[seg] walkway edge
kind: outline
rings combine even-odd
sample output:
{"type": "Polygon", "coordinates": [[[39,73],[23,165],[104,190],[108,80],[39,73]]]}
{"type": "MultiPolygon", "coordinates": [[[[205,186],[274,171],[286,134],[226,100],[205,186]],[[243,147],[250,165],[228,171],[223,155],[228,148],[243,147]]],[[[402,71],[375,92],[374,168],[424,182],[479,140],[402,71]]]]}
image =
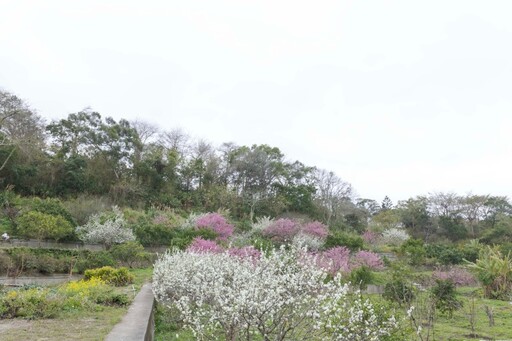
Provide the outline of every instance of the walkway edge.
{"type": "Polygon", "coordinates": [[[105,341],[152,341],[154,337],[154,306],[155,302],[150,283],[143,285],[140,291],[137,295],[120,323],[118,323],[108,335],[105,341]]]}

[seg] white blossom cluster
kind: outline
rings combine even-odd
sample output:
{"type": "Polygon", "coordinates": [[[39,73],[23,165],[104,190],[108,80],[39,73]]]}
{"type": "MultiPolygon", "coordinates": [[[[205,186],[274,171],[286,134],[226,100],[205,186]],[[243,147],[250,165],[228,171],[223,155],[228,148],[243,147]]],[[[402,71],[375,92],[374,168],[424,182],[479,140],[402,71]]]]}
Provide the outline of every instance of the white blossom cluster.
{"type": "Polygon", "coordinates": [[[231,257],[227,253],[213,254],[201,254],[176,251],[166,253],[155,263],[153,277],[153,291],[157,300],[167,306],[177,308],[185,325],[192,330],[197,339],[210,340],[219,337],[219,330],[226,340],[246,339],[283,340],[378,340],[378,336],[389,334],[392,329],[398,327],[393,319],[382,319],[377,316],[371,304],[366,301],[354,301],[347,285],[341,285],[338,277],[331,281],[326,281],[327,275],[323,270],[315,265],[315,261],[303,248],[292,246],[290,250],[282,248],[267,255],[262,255],[259,260],[231,257]],[[364,336],[354,339],[355,334],[364,336]]]}
{"type": "Polygon", "coordinates": [[[293,238],[292,243],[297,246],[305,246],[310,251],[316,251],[320,250],[323,246],[324,242],[321,238],[313,236],[309,234],[303,233],[299,233],[293,238]]]}
{"type": "Polygon", "coordinates": [[[135,236],[132,230],[126,226],[123,214],[118,207],[114,206],[113,209],[112,216],[105,218],[100,214],[96,214],[90,217],[86,225],[77,227],[76,231],[82,241],[92,243],[99,243],[104,245],[108,248],[112,245],[135,240],[135,236]]]}
{"type": "Polygon", "coordinates": [[[400,327],[393,314],[389,316],[382,306],[381,309],[376,309],[369,300],[361,297],[359,290],[349,296],[351,297],[341,296],[334,290],[334,295],[325,299],[322,303],[323,314],[326,318],[318,321],[318,328],[324,328],[332,340],[371,341],[378,341],[387,336],[394,330],[400,327]]]}
{"type": "Polygon", "coordinates": [[[393,227],[393,228],[386,229],[382,234],[382,242],[388,245],[391,245],[398,246],[410,238],[408,234],[404,229],[398,228],[393,227]]]}
{"type": "Polygon", "coordinates": [[[201,218],[207,215],[204,213],[197,213],[191,212],[187,218],[185,220],[180,226],[181,229],[192,229],[196,228],[196,221],[201,218]]]}
{"type": "Polygon", "coordinates": [[[274,218],[273,220],[272,218],[267,216],[262,216],[264,217],[258,217],[254,223],[252,225],[252,230],[256,232],[261,232],[265,229],[272,223],[274,222],[274,218]]]}

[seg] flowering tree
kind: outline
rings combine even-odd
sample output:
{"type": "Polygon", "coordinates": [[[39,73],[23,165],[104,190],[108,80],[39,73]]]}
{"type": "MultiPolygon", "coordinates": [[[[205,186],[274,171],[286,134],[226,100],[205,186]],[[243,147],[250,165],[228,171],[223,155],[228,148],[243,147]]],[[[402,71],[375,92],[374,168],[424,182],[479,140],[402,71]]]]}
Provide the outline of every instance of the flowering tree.
{"type": "Polygon", "coordinates": [[[362,236],[363,240],[368,244],[373,244],[377,242],[379,236],[375,233],[367,230],[367,231],[364,232],[362,236]]]}
{"type": "Polygon", "coordinates": [[[406,231],[404,229],[392,227],[393,228],[386,229],[382,234],[382,241],[386,244],[392,245],[399,246],[404,242],[408,240],[410,237],[406,231]]]}
{"type": "Polygon", "coordinates": [[[301,232],[294,237],[292,243],[296,245],[303,246],[307,247],[308,250],[314,252],[319,250],[323,247],[324,243],[324,240],[318,237],[317,237],[307,234],[301,232]]]}
{"type": "Polygon", "coordinates": [[[256,219],[256,222],[252,224],[252,230],[255,231],[260,231],[260,232],[267,228],[270,224],[274,222],[275,221],[271,218],[267,216],[263,216],[256,219]]]}
{"type": "Polygon", "coordinates": [[[280,242],[288,242],[292,241],[293,237],[299,232],[298,225],[296,222],[290,219],[278,219],[269,225],[262,231],[263,235],[271,238],[275,241],[280,242]]]}
{"type": "Polygon", "coordinates": [[[452,281],[454,285],[459,286],[468,286],[476,284],[477,282],[476,278],[469,272],[465,269],[457,267],[453,267],[446,271],[437,270],[432,273],[432,278],[435,280],[448,280],[452,281]]]}
{"type": "Polygon", "coordinates": [[[356,253],[353,257],[351,263],[351,269],[356,268],[364,266],[370,269],[376,270],[380,270],[384,268],[384,264],[380,256],[374,252],[361,250],[356,253]]]}
{"type": "Polygon", "coordinates": [[[318,221],[314,221],[306,224],[302,227],[302,233],[313,236],[319,238],[323,240],[327,237],[328,233],[328,229],[327,226],[318,221]]]}
{"type": "Polygon", "coordinates": [[[219,238],[224,240],[228,238],[232,235],[234,231],[234,227],[230,224],[227,221],[223,216],[218,213],[208,213],[208,214],[201,216],[195,221],[196,227],[200,229],[204,228],[208,228],[212,230],[217,234],[219,238]]]}
{"type": "Polygon", "coordinates": [[[261,257],[261,253],[259,250],[252,246],[245,246],[243,247],[239,247],[241,248],[235,247],[229,248],[227,251],[229,255],[242,258],[248,258],[253,260],[257,260],[261,257]]]}
{"type": "Polygon", "coordinates": [[[327,250],[323,252],[317,257],[316,262],[318,266],[334,276],[339,272],[348,272],[350,269],[349,260],[350,262],[350,250],[342,245],[342,247],[338,246],[327,250]]]}
{"type": "Polygon", "coordinates": [[[267,255],[263,255],[256,261],[246,257],[232,257],[228,252],[215,254],[205,253],[171,252],[164,255],[155,263],[153,279],[153,289],[156,299],[167,306],[177,308],[185,325],[192,330],[197,339],[210,339],[221,330],[227,340],[247,339],[284,340],[332,339],[341,340],[380,340],[384,335],[388,335],[398,326],[393,318],[377,318],[378,311],[367,301],[353,301],[347,285],[342,285],[338,277],[331,281],[326,281],[327,272],[316,266],[313,256],[307,254],[306,250],[292,246],[290,250],[282,248],[267,255]]]}
{"type": "Polygon", "coordinates": [[[135,236],[130,228],[125,225],[125,221],[123,217],[123,214],[118,207],[114,206],[113,209],[112,214],[107,217],[100,214],[96,214],[90,217],[88,222],[84,225],[76,228],[77,233],[80,239],[85,242],[103,244],[108,251],[112,245],[135,240],[135,236]]]}
{"type": "Polygon", "coordinates": [[[197,253],[218,253],[223,252],[222,248],[214,241],[209,240],[205,240],[200,237],[196,237],[192,242],[187,249],[188,252],[197,253]]]}

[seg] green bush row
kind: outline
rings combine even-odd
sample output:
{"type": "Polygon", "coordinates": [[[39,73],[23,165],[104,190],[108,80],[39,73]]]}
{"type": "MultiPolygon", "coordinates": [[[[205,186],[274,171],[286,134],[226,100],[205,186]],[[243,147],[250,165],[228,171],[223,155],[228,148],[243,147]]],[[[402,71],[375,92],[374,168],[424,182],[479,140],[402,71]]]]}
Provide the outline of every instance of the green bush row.
{"type": "Polygon", "coordinates": [[[132,243],[129,245],[120,245],[113,248],[109,251],[73,250],[27,248],[23,247],[17,248],[9,248],[0,251],[0,274],[6,274],[12,276],[20,275],[22,273],[39,273],[43,274],[64,273],[69,273],[73,272],[82,273],[86,270],[106,266],[127,265],[131,267],[136,266],[147,266],[151,263],[152,259],[149,254],[144,251],[140,244],[132,243]]]}

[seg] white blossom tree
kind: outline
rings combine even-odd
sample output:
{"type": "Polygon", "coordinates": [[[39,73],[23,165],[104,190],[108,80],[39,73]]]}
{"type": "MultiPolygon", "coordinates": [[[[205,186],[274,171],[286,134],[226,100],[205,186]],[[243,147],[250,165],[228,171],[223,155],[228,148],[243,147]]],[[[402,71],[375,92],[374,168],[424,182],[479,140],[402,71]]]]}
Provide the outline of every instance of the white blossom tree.
{"type": "Polygon", "coordinates": [[[156,299],[168,307],[176,309],[185,325],[192,330],[197,339],[210,340],[221,336],[227,340],[323,340],[327,339],[377,341],[398,327],[393,317],[382,318],[377,309],[358,295],[351,295],[348,285],[341,284],[339,277],[327,282],[327,272],[315,265],[315,261],[304,248],[292,246],[290,250],[283,248],[258,259],[233,257],[226,253],[209,254],[174,251],[165,254],[154,264],[153,289],[156,299]]]}
{"type": "Polygon", "coordinates": [[[96,214],[91,216],[85,225],[77,227],[76,231],[80,239],[85,242],[92,243],[98,243],[104,245],[107,250],[113,245],[135,240],[135,236],[132,230],[126,226],[123,214],[118,207],[114,206],[112,210],[112,214],[107,215],[103,214],[96,214]]]}

